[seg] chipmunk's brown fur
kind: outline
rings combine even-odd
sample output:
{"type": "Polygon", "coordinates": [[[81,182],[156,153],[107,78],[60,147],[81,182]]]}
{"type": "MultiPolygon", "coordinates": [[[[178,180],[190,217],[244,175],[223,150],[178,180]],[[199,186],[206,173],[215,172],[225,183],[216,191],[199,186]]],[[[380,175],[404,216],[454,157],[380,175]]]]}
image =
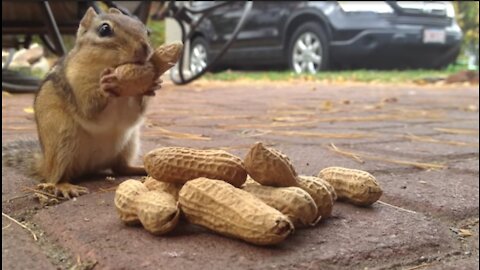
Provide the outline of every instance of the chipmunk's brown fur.
{"type": "Polygon", "coordinates": [[[71,180],[85,174],[109,168],[118,175],[145,175],[144,167],[135,167],[129,164],[136,154],[139,146],[139,133],[148,97],[142,95],[138,96],[120,97],[112,95],[112,91],[116,86],[114,81],[105,78],[111,78],[113,68],[126,63],[145,63],[153,50],[149,42],[146,27],[139,21],[123,14],[115,9],[110,9],[107,13],[98,15],[91,7],[81,21],[77,34],[75,46],[48,74],[35,99],[34,108],[41,150],[41,154],[35,160],[37,165],[31,166],[46,183],[42,185],[44,189],[67,197],[74,196],[87,192],[85,188],[69,184],[71,180]],[[110,30],[101,34],[100,29],[105,23],[110,30]]]}

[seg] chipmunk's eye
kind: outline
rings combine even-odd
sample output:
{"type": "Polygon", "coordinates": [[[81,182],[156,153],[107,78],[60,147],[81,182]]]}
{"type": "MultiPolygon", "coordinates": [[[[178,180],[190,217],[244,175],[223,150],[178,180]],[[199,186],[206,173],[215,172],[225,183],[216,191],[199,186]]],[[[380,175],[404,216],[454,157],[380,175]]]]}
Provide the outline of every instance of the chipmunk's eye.
{"type": "Polygon", "coordinates": [[[98,33],[100,37],[104,37],[111,36],[113,33],[113,31],[111,27],[107,23],[103,23],[98,29],[98,33]]]}

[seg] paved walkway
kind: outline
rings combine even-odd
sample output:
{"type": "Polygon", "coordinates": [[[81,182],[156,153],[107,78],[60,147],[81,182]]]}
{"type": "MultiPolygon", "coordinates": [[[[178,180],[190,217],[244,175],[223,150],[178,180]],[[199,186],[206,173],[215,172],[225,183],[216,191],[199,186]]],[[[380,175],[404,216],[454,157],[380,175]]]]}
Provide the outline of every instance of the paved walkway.
{"type": "MultiPolygon", "coordinates": [[[[221,148],[243,157],[254,141],[263,141],[285,152],[301,174],[315,175],[326,166],[341,166],[367,170],[377,178],[384,190],[384,196],[370,208],[360,208],[339,202],[334,207],[333,217],[310,229],[298,230],[283,243],[273,248],[253,246],[243,242],[223,237],[184,222],[170,236],[154,237],[140,228],[123,226],[114,209],[112,188],[126,178],[118,178],[113,182],[99,176],[81,183],[90,189],[91,193],[74,200],[43,208],[30,196],[24,196],[23,187],[35,185],[33,181],[10,168],[2,167],[2,212],[22,222],[36,234],[38,240],[34,241],[31,233],[2,216],[2,269],[68,269],[74,265],[79,269],[88,269],[95,263],[95,269],[375,269],[477,269],[479,262],[478,222],[479,218],[479,141],[478,86],[432,87],[360,85],[330,85],[311,82],[293,83],[218,83],[198,82],[184,87],[166,85],[152,102],[143,131],[143,153],[160,146],[186,146],[202,148],[221,148]],[[356,154],[358,160],[331,150],[332,144],[339,150],[356,154]]],[[[33,115],[29,109],[33,100],[33,95],[4,95],[2,103],[2,138],[4,142],[36,136],[33,115]]]]}

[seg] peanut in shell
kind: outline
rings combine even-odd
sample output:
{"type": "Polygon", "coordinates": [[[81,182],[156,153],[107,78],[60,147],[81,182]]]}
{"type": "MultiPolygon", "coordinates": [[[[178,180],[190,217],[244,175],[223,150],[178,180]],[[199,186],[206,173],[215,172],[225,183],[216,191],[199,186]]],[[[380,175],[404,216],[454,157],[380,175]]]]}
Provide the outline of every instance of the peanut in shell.
{"type": "Polygon", "coordinates": [[[178,208],[176,199],[171,195],[163,191],[156,190],[152,190],[144,193],[137,197],[137,214],[141,223],[146,230],[155,235],[161,235],[169,232],[175,228],[178,222],[180,215],[180,209],[178,208]]]}
{"type": "Polygon", "coordinates": [[[247,175],[243,165],[243,161],[239,158],[223,150],[204,150],[182,147],[165,147],[152,150],[144,156],[144,162],[145,168],[148,174],[156,179],[160,179],[165,182],[183,184],[190,180],[201,177],[205,177],[213,179],[223,180],[239,188],[246,181],[247,175]]]}
{"type": "Polygon", "coordinates": [[[320,171],[318,177],[321,178],[331,184],[335,190],[339,200],[344,200],[359,206],[367,206],[372,204],[380,198],[383,193],[381,188],[373,175],[364,171],[339,167],[329,167],[320,171]]]}
{"type": "Polygon", "coordinates": [[[187,220],[192,223],[203,226],[220,234],[231,237],[243,240],[250,243],[258,245],[271,245],[279,243],[285,239],[294,229],[293,223],[287,217],[277,210],[269,206],[253,195],[243,190],[236,188],[230,184],[223,181],[204,178],[200,178],[187,182],[180,191],[179,200],[180,206],[187,220]]]}
{"type": "Polygon", "coordinates": [[[153,86],[156,79],[158,78],[169,69],[174,66],[179,59],[184,45],[180,42],[173,42],[175,43],[166,44],[159,46],[154,52],[150,58],[149,61],[144,64],[128,63],[117,66],[114,70],[117,80],[117,87],[115,91],[118,96],[132,96],[141,95],[149,91],[153,86]]]}
{"type": "Polygon", "coordinates": [[[137,224],[140,222],[138,218],[137,211],[137,199],[139,195],[148,191],[148,189],[139,181],[130,179],[121,183],[117,188],[115,193],[114,202],[117,212],[121,220],[128,225],[132,225],[137,224]]]}
{"type": "Polygon", "coordinates": [[[182,186],[181,184],[172,183],[161,181],[158,180],[152,177],[148,176],[145,180],[143,184],[146,186],[148,190],[153,190],[166,192],[173,196],[177,201],[178,199],[178,194],[182,186]]]}
{"type": "Polygon", "coordinates": [[[245,168],[250,176],[257,182],[263,185],[270,186],[284,187],[293,186],[297,186],[296,178],[297,174],[293,166],[288,157],[276,149],[265,147],[261,142],[257,142],[250,150],[247,154],[244,160],[245,168]]]}
{"type": "Polygon", "coordinates": [[[309,226],[314,226],[319,220],[318,210],[315,202],[311,196],[304,190],[298,187],[277,187],[265,186],[257,184],[250,184],[242,185],[242,189],[252,194],[270,206],[276,209],[288,217],[292,222],[296,228],[303,228],[309,226]]]}
{"type": "Polygon", "coordinates": [[[297,178],[297,180],[299,187],[309,193],[315,202],[318,209],[318,215],[322,217],[322,219],[330,217],[332,212],[334,201],[332,197],[331,193],[320,178],[311,176],[299,175],[297,178]]]}

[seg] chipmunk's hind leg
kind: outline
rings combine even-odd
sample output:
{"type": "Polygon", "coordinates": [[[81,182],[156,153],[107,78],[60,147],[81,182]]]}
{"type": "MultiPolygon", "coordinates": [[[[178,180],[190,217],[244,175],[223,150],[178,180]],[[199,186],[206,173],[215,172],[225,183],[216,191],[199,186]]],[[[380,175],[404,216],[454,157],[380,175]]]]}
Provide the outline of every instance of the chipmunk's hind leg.
{"type": "MultiPolygon", "coordinates": [[[[37,157],[37,167],[38,173],[45,183],[39,184],[37,188],[53,195],[70,199],[89,192],[87,188],[68,183],[75,172],[73,171],[76,166],[76,154],[78,150],[78,146],[76,141],[73,137],[76,133],[75,127],[72,120],[63,110],[59,109],[54,106],[50,106],[49,111],[38,115],[37,118],[39,137],[42,144],[42,154],[37,157]]],[[[38,110],[50,104],[42,104],[38,110]]],[[[44,98],[36,101],[39,102],[45,102],[44,98]]]]}

